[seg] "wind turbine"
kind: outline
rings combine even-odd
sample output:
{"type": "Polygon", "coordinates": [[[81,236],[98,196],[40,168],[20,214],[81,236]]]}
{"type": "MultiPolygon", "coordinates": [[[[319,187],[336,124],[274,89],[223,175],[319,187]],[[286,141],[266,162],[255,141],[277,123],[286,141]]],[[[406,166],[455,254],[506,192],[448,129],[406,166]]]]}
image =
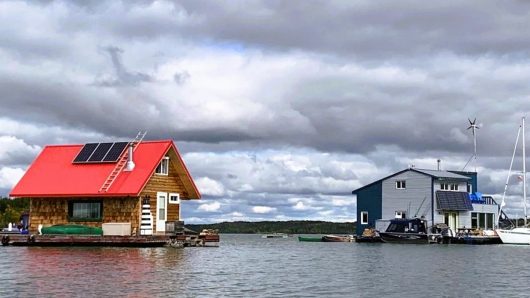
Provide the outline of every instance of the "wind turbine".
{"type": "Polygon", "coordinates": [[[476,119],[475,117],[473,121],[469,118],[468,117],[469,124],[469,128],[468,126],[467,130],[472,130],[473,140],[474,147],[474,151],[472,156],[469,161],[468,161],[464,167],[465,170],[465,168],[469,163],[473,158],[474,164],[475,172],[477,171],[476,167],[477,151],[477,140],[476,131],[478,128],[479,130],[482,125],[480,124],[476,124],[476,119]]]}

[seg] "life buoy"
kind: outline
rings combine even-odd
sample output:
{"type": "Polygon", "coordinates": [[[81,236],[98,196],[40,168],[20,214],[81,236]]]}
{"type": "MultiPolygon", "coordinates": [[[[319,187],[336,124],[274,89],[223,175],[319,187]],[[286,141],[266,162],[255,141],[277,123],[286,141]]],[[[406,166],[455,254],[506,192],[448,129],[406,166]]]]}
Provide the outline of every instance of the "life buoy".
{"type": "Polygon", "coordinates": [[[1,240],[1,244],[4,246],[7,246],[9,243],[9,236],[5,235],[4,235],[1,240]]]}

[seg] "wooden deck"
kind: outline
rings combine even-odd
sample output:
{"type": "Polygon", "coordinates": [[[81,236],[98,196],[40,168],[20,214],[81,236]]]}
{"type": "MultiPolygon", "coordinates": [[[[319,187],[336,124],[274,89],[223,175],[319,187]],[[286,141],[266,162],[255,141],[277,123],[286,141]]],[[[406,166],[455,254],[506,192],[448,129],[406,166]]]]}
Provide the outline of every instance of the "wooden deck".
{"type": "Polygon", "coordinates": [[[213,246],[218,246],[219,238],[213,239],[207,239],[194,235],[161,235],[139,236],[99,236],[77,235],[32,235],[10,234],[0,234],[3,246],[11,245],[14,246],[90,246],[123,247],[161,247],[165,246],[174,247],[192,247],[213,246]]]}

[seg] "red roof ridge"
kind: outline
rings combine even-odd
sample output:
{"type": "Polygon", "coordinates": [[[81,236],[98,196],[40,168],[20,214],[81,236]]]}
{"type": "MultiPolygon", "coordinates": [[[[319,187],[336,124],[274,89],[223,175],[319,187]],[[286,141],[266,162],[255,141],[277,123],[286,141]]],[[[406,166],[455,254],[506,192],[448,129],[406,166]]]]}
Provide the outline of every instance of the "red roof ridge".
{"type": "Polygon", "coordinates": [[[44,148],[51,147],[75,147],[84,146],[84,144],[52,144],[50,145],[45,145],[44,148]]]}
{"type": "MultiPolygon", "coordinates": [[[[86,144],[49,144],[47,145],[46,145],[42,148],[51,147],[74,147],[83,146],[86,144]]],[[[171,139],[163,139],[159,140],[146,140],[140,142],[142,143],[164,143],[173,142],[173,140],[171,139]]],[[[106,143],[104,142],[91,142],[94,143],[106,143]]],[[[107,142],[110,143],[114,143],[111,141],[107,142]]],[[[117,141],[115,142],[119,142],[121,141],[117,141]]]]}

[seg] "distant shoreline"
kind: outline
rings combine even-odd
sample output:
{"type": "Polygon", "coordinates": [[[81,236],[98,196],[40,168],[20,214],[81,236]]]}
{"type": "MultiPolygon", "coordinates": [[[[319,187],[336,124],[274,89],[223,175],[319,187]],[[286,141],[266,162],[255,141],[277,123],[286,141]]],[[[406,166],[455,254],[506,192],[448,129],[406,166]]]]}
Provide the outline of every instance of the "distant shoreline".
{"type": "Polygon", "coordinates": [[[310,221],[295,220],[297,221],[267,221],[251,222],[245,221],[225,222],[210,224],[186,224],[185,226],[190,229],[196,231],[200,231],[204,229],[217,229],[221,233],[248,234],[278,233],[297,234],[355,234],[356,230],[355,228],[356,224],[355,222],[344,222],[310,221]]]}

